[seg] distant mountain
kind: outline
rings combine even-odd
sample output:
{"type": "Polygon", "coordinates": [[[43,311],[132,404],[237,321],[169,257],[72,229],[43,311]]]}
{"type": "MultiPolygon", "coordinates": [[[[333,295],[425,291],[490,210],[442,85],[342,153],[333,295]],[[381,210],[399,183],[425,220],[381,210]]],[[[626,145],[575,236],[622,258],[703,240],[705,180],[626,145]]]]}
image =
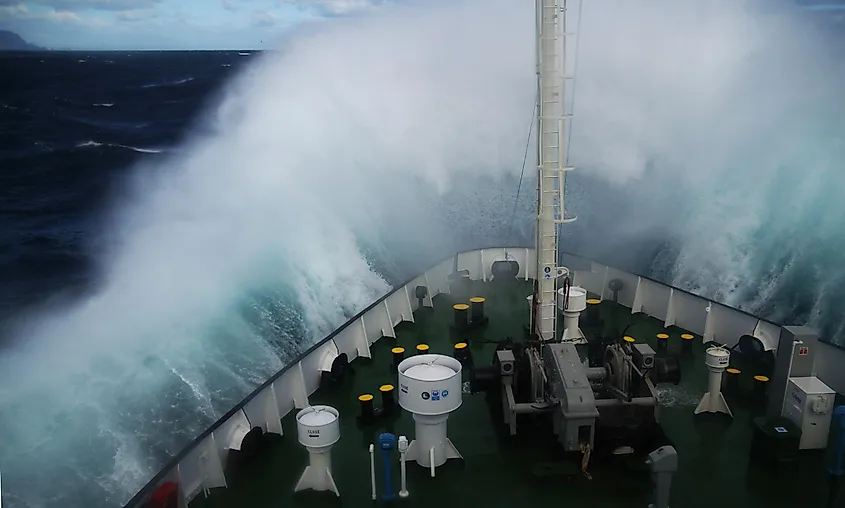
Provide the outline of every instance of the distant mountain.
{"type": "Polygon", "coordinates": [[[16,33],[10,31],[0,30],[0,51],[33,51],[42,50],[43,48],[27,43],[23,38],[16,33]]]}

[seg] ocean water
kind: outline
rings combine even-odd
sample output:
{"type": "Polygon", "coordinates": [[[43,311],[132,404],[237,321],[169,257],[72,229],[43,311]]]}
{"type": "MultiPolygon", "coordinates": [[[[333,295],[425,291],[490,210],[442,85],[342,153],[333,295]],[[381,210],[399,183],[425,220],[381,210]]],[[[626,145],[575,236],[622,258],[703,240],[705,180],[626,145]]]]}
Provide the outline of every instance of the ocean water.
{"type": "MultiPolygon", "coordinates": [[[[285,362],[394,285],[458,249],[531,242],[534,177],[531,149],[512,228],[511,219],[533,105],[532,6],[488,0],[482,10],[473,1],[405,5],[376,14],[306,27],[280,41],[276,52],[91,52],[0,55],[0,93],[0,463],[6,507],[119,507],[177,451],[285,362]]],[[[828,341],[845,344],[839,302],[845,301],[845,203],[837,197],[845,187],[841,40],[804,18],[687,3],[611,2],[584,11],[579,45],[571,160],[580,168],[568,181],[568,206],[581,216],[563,236],[563,249],[649,275],[779,321],[819,326],[828,341]]]]}

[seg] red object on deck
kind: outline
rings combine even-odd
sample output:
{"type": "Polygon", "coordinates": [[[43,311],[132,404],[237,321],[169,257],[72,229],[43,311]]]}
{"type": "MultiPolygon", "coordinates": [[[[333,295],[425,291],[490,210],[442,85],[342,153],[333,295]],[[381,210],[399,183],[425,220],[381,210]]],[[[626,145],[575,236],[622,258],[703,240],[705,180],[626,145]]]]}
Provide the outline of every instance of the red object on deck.
{"type": "Polygon", "coordinates": [[[149,508],[178,508],[178,485],[174,482],[165,482],[155,490],[151,497],[150,502],[148,505],[149,508]]]}

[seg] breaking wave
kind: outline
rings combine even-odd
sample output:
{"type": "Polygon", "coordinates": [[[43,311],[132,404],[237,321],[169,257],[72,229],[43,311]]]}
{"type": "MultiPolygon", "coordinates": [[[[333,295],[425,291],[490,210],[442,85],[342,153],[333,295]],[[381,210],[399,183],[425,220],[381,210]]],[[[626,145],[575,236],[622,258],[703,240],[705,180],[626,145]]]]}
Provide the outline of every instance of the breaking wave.
{"type": "MultiPolygon", "coordinates": [[[[397,278],[456,248],[504,241],[534,95],[532,5],[500,0],[444,2],[392,6],[369,16],[304,27],[284,41],[281,52],[261,55],[225,89],[182,148],[141,166],[108,224],[97,290],[71,305],[24,317],[16,346],[0,357],[0,457],[10,507],[112,507],[123,502],[173,454],[294,355],[386,291],[397,278]]],[[[586,6],[581,33],[572,159],[583,171],[570,179],[570,202],[583,218],[567,231],[564,248],[646,272],[707,295],[784,319],[817,322],[829,337],[842,332],[842,319],[831,310],[841,295],[844,206],[835,193],[843,187],[841,128],[841,75],[831,72],[838,57],[818,49],[821,42],[802,23],[773,13],[757,18],[736,4],[622,0],[586,6]]],[[[522,200],[515,230],[524,239],[532,236],[530,197],[522,200]]],[[[192,78],[151,83],[152,87],[179,86],[192,78]]],[[[103,146],[90,140],[78,147],[86,150],[103,146]]]]}
{"type": "MultiPolygon", "coordinates": [[[[0,428],[4,486],[15,493],[11,507],[115,506],[127,500],[173,454],[294,355],[384,293],[409,259],[419,266],[448,249],[449,229],[430,224],[442,193],[449,192],[455,170],[467,175],[512,173],[519,167],[533,96],[530,29],[532,12],[520,9],[507,18],[500,13],[515,9],[499,0],[480,13],[475,4],[404,5],[376,17],[314,25],[289,41],[288,51],[260,56],[222,92],[218,101],[197,124],[192,138],[180,149],[139,166],[107,225],[101,248],[98,288],[74,304],[29,316],[22,322],[17,345],[0,357],[0,428]],[[494,41],[463,35],[470,20],[501,33],[494,41]],[[472,58],[480,68],[463,65],[472,58]]],[[[113,146],[136,151],[152,150],[89,140],[76,149],[91,150],[113,146]]]]}
{"type": "Polygon", "coordinates": [[[122,148],[130,150],[141,153],[155,154],[164,152],[162,149],[144,148],[136,147],[113,143],[104,143],[93,141],[87,141],[76,145],[76,148],[94,148],[104,146],[122,148]]]}

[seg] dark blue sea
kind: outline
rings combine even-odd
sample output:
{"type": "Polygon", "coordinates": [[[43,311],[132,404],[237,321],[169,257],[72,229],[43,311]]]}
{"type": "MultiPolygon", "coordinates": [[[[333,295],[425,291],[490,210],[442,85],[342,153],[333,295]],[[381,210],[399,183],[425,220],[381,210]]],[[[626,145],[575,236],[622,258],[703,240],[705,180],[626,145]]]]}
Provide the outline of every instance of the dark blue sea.
{"type": "Polygon", "coordinates": [[[0,316],[7,318],[26,306],[37,305],[64,292],[76,294],[89,288],[96,278],[93,262],[103,215],[114,203],[129,172],[139,161],[154,161],[179,145],[187,127],[208,100],[209,94],[250,59],[235,52],[178,52],[108,53],[24,53],[3,55],[0,64],[5,77],[0,87],[0,204],[2,227],[0,234],[0,316]]]}
{"type": "MultiPolygon", "coordinates": [[[[4,507],[119,507],[190,440],[303,349],[395,285],[459,249],[533,242],[534,156],[529,148],[520,195],[516,201],[534,100],[532,12],[511,2],[491,0],[498,8],[443,7],[406,16],[334,20],[324,29],[294,33],[273,52],[64,52],[0,54],[0,301],[0,462],[4,507]],[[469,25],[497,37],[464,37],[469,25]]],[[[780,322],[818,326],[827,341],[845,345],[845,257],[845,135],[841,46],[800,19],[784,31],[781,19],[745,25],[746,12],[702,9],[695,18],[620,1],[614,10],[584,18],[577,77],[571,158],[578,170],[567,179],[567,207],[580,217],[562,233],[562,249],[656,278],[780,322]],[[661,16],[675,16],[677,22],[660,24],[661,16]]]]}

